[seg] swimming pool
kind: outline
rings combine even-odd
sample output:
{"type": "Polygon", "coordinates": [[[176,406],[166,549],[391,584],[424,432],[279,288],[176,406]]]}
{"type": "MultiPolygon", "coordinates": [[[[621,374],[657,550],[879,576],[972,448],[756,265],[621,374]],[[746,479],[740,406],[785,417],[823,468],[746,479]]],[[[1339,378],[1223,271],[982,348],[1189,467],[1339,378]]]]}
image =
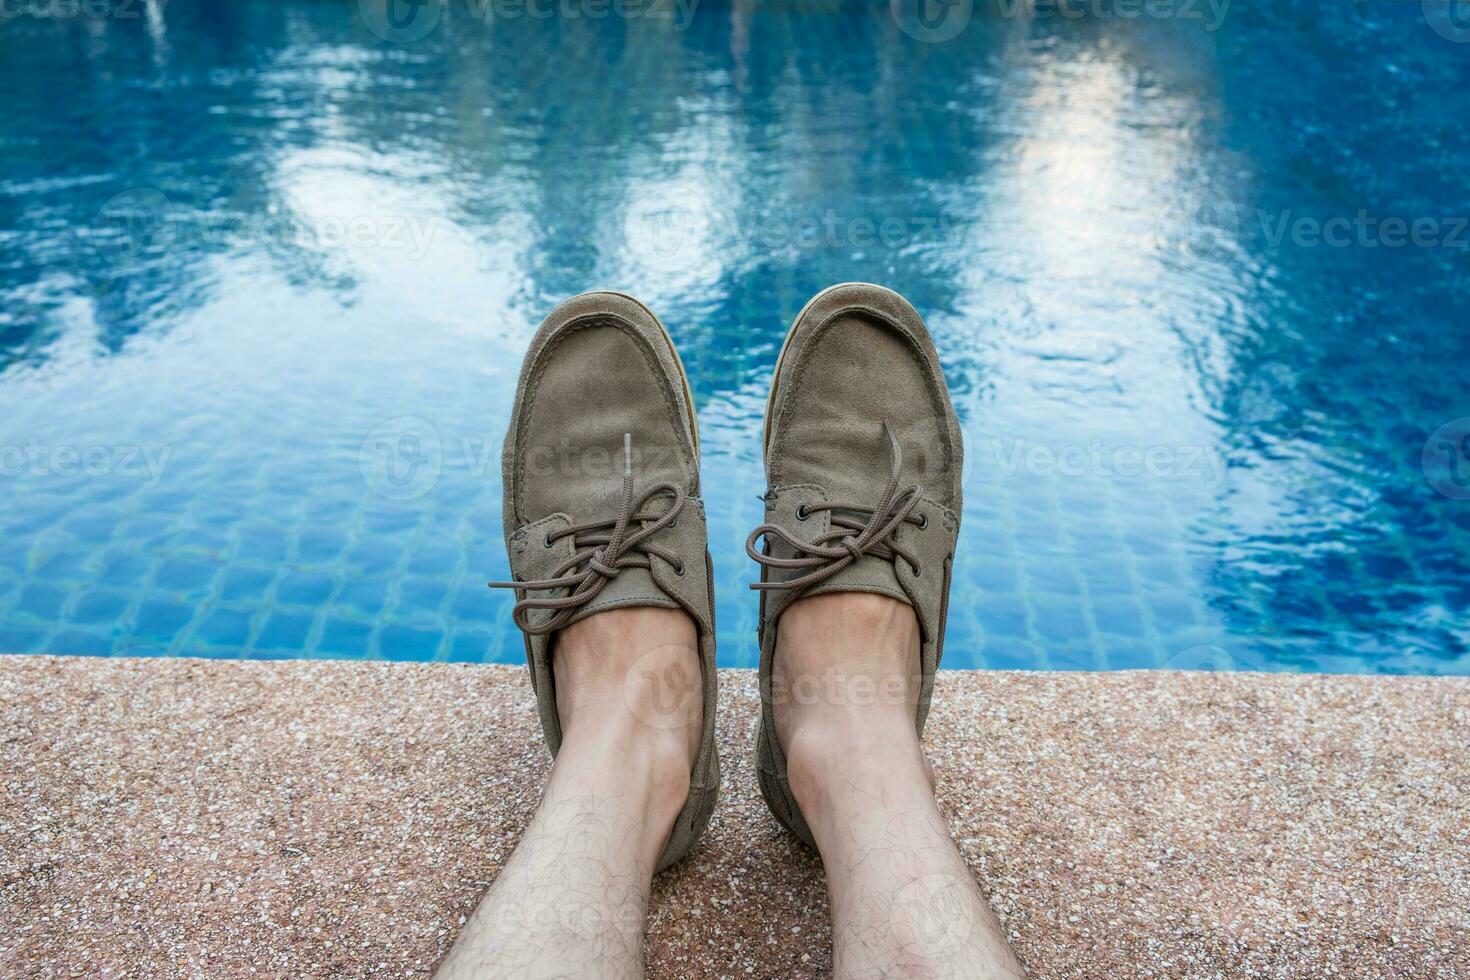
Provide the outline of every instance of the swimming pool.
{"type": "Polygon", "coordinates": [[[9,6],[0,27],[0,244],[0,651],[519,661],[509,595],[484,588],[508,572],[500,538],[499,450],[521,352],[539,320],[561,298],[598,285],[630,289],[660,313],[681,347],[699,407],[722,665],[753,666],[756,606],[742,540],[762,516],[759,421],[779,342],[794,312],[821,286],[853,278],[887,283],[914,301],[934,332],[967,437],[966,502],[945,666],[1042,668],[1180,667],[1426,673],[1470,671],[1470,194],[1470,38],[1429,3],[957,4],[920,11],[839,3],[623,5],[467,2],[414,7],[290,0],[268,4],[117,2],[86,7],[41,0],[9,6]]]}

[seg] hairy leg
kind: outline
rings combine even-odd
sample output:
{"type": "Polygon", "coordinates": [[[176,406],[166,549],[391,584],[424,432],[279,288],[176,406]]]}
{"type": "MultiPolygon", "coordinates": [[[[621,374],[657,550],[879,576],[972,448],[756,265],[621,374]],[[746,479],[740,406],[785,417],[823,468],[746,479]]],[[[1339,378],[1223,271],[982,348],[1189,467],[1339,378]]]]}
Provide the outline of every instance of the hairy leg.
{"type": "Polygon", "coordinates": [[[684,613],[652,607],[603,611],[558,633],[553,661],[564,740],[540,805],[523,838],[439,969],[442,980],[470,978],[641,977],[644,919],[652,870],[688,794],[690,771],[699,746],[702,704],[694,623],[684,613]]]}
{"type": "Polygon", "coordinates": [[[1009,978],[1025,976],[953,841],[938,807],[914,723],[919,683],[919,628],[911,607],[886,597],[860,592],[800,599],[781,616],[774,679],[776,731],[787,754],[790,784],[822,854],[832,907],[835,975],[840,978],[903,977],[1009,978]]]}

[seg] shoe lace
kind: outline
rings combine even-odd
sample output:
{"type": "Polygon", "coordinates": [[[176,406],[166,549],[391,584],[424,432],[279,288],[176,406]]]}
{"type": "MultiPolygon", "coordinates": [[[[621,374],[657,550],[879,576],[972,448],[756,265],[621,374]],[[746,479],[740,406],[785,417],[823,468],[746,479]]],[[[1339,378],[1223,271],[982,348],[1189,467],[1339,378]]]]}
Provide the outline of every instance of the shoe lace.
{"type": "Polygon", "coordinates": [[[757,590],[785,589],[799,591],[832,577],[865,555],[892,562],[903,559],[917,576],[922,572],[915,555],[895,542],[894,533],[906,522],[921,527],[927,526],[927,517],[911,514],[923,492],[918,483],[898,490],[903,456],[897,439],[888,421],[882,425],[890,446],[890,478],[876,506],[869,508],[849,503],[822,502],[799,506],[796,517],[802,520],[817,511],[829,511],[831,529],[808,542],[796,539],[780,526],[768,523],[757,527],[746,540],[746,553],[766,569],[808,569],[807,573],[791,579],[753,582],[751,588],[757,590]],[[758,550],[756,544],[764,535],[768,547],[774,538],[794,550],[795,558],[777,558],[758,550]]]}
{"type": "Polygon", "coordinates": [[[569,590],[565,595],[526,596],[515,604],[512,618],[526,634],[545,635],[564,626],[581,606],[592,600],[610,580],[627,568],[651,568],[649,556],[656,556],[674,567],[676,574],[683,575],[685,566],[678,556],[648,540],[674,523],[687,498],[682,486],[667,481],[653,484],[635,496],[631,458],[631,434],[624,433],[624,485],[615,518],[574,524],[545,535],[546,547],[568,536],[573,539],[574,553],[545,579],[488,583],[490,588],[511,588],[527,592],[553,592],[569,590]],[[649,503],[664,495],[672,495],[672,504],[662,513],[644,512],[649,503]],[[554,614],[543,622],[534,624],[528,617],[533,610],[555,610],[554,614]]]}

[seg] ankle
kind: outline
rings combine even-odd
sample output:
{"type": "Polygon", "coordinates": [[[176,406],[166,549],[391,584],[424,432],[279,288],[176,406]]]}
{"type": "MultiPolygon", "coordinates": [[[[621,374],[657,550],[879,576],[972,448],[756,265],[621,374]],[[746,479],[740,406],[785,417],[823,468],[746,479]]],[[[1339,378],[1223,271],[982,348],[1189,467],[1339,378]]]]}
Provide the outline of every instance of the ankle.
{"type": "Polygon", "coordinates": [[[855,712],[832,712],[819,717],[809,716],[789,729],[782,742],[787,764],[788,779],[799,801],[808,796],[828,796],[840,787],[860,788],[895,779],[928,783],[927,769],[912,715],[900,716],[893,712],[878,712],[865,715],[855,712]]]}
{"type": "Polygon", "coordinates": [[[886,596],[864,593],[845,593],[800,599],[783,613],[777,627],[779,632],[770,692],[776,733],[789,758],[809,756],[814,764],[825,766],[884,747],[916,741],[914,723],[920,687],[918,626],[912,608],[886,596]]]}
{"type": "Polygon", "coordinates": [[[604,771],[612,774],[612,780],[629,788],[645,787],[655,792],[674,791],[686,796],[693,761],[683,729],[669,730],[652,727],[632,712],[620,709],[597,712],[584,711],[577,714],[575,722],[564,726],[560,756],[590,763],[596,760],[604,771]]]}
{"type": "Polygon", "coordinates": [[[652,733],[639,723],[628,721],[626,716],[610,718],[602,725],[584,716],[581,722],[565,732],[552,779],[562,778],[575,794],[615,800],[617,808],[631,818],[641,843],[639,850],[644,860],[654,860],[690,793],[692,760],[680,734],[652,733]]]}
{"type": "Polygon", "coordinates": [[[556,634],[552,657],[558,714],[565,742],[615,748],[629,758],[645,761],[656,769],[675,764],[687,771],[693,764],[701,742],[703,715],[703,678],[693,620],[680,611],[658,608],[615,609],[592,616],[556,634]]]}

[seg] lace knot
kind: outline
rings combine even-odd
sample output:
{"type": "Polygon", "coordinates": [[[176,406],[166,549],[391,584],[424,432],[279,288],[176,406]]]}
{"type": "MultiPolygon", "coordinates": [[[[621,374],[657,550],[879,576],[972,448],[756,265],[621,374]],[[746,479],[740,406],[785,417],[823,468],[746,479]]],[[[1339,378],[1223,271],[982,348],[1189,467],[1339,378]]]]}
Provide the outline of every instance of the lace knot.
{"type": "Polygon", "coordinates": [[[867,556],[893,561],[902,558],[917,575],[920,567],[915,556],[896,542],[896,531],[906,522],[921,528],[927,525],[926,518],[911,514],[923,493],[918,483],[899,491],[898,484],[902,468],[902,452],[892,428],[886,420],[882,427],[888,439],[890,455],[890,478],[877,504],[871,508],[851,504],[828,502],[801,504],[797,517],[802,520],[813,511],[824,510],[830,513],[829,530],[808,541],[796,538],[779,525],[767,523],[756,528],[747,539],[746,552],[763,567],[799,571],[795,577],[752,583],[751,588],[758,590],[785,589],[798,592],[829,578],[867,556]],[[763,537],[780,542],[795,553],[793,558],[778,558],[757,549],[756,544],[763,537]]]}
{"type": "Polygon", "coordinates": [[[675,522],[687,499],[683,488],[672,482],[658,482],[634,497],[630,434],[624,434],[625,467],[622,494],[615,518],[574,524],[558,532],[558,537],[571,537],[574,553],[545,579],[488,583],[493,588],[512,588],[524,593],[545,592],[545,596],[524,596],[513,608],[513,619],[522,630],[533,635],[548,634],[566,625],[579,609],[596,597],[605,585],[628,567],[652,569],[650,556],[656,557],[677,569],[683,569],[682,559],[648,540],[675,522]],[[673,502],[661,513],[645,513],[645,509],[654,499],[671,494],[673,502]],[[550,610],[552,615],[539,623],[530,620],[532,610],[550,610]],[[641,525],[637,530],[629,530],[634,523],[641,525]]]}
{"type": "MultiPolygon", "coordinates": [[[[592,571],[607,578],[614,578],[622,571],[621,566],[614,564],[608,564],[606,560],[606,548],[599,548],[588,558],[588,568],[592,571]]],[[[614,557],[613,561],[618,560],[614,557]]]]}

